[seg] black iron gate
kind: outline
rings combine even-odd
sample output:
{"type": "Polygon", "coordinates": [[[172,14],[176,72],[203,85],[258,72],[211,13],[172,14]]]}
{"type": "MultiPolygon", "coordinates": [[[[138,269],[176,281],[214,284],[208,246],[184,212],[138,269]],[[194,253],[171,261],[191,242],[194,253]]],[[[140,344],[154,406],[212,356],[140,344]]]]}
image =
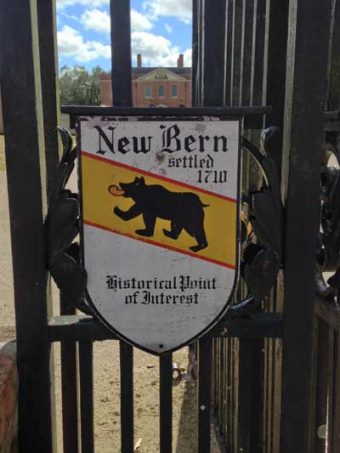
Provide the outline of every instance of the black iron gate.
{"type": "MultiPolygon", "coordinates": [[[[281,187],[285,207],[283,243],[283,269],[279,273],[276,286],[254,314],[224,319],[215,330],[198,342],[198,452],[210,451],[210,425],[213,420],[219,436],[222,450],[233,452],[337,452],[339,448],[340,405],[339,370],[339,313],[336,306],[314,298],[315,258],[319,225],[318,210],[320,159],[325,127],[328,141],[339,144],[339,75],[335,62],[339,58],[340,0],[292,0],[288,3],[277,0],[193,0],[193,93],[195,106],[227,106],[244,115],[246,137],[255,143],[259,142],[259,131],[266,126],[278,126],[283,133],[272,149],[272,156],[282,176],[281,187]],[[326,95],[330,112],[324,113],[326,95]],[[319,426],[326,426],[323,436],[319,426]]],[[[19,412],[19,431],[21,452],[51,452],[53,445],[50,358],[51,342],[61,342],[61,356],[64,453],[94,451],[93,416],[93,342],[116,338],[94,320],[82,321],[65,299],[61,300],[61,316],[49,318],[48,313],[48,276],[46,270],[46,248],[43,224],[58,158],[58,140],[56,132],[58,114],[55,36],[55,6],[52,0],[2,0],[0,9],[1,81],[6,144],[6,154],[10,208],[20,387],[19,412]],[[80,411],[77,402],[77,360],[79,359],[80,411]]],[[[111,0],[112,36],[112,89],[118,106],[131,106],[130,0],[111,0]]],[[[121,446],[112,446],[113,451],[132,452],[134,448],[133,373],[133,348],[120,341],[121,423],[121,446]]],[[[172,452],[172,355],[160,358],[160,452],[172,452]]],[[[244,157],[244,188],[253,185],[256,174],[249,158],[244,157]]],[[[240,285],[238,299],[245,297],[245,287],[240,285]]]]}

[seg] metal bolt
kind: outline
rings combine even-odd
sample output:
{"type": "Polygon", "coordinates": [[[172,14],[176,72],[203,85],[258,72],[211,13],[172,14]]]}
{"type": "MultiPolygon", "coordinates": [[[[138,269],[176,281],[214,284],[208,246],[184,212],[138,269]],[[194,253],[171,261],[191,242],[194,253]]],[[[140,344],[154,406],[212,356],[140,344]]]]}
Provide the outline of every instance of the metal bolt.
{"type": "Polygon", "coordinates": [[[200,408],[200,410],[204,411],[206,409],[205,405],[201,405],[200,408]]]}

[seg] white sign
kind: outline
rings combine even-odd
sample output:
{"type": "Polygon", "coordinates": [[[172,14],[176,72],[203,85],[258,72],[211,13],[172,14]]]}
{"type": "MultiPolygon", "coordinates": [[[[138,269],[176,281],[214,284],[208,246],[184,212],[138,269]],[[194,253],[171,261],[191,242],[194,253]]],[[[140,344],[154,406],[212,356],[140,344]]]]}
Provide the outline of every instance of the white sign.
{"type": "Polygon", "coordinates": [[[225,311],[235,288],[238,265],[238,216],[240,121],[208,117],[195,120],[129,117],[106,120],[99,117],[87,117],[80,120],[82,225],[83,264],[88,274],[88,297],[99,318],[125,340],[152,353],[159,354],[176,349],[204,333],[218,321],[225,311]]]}

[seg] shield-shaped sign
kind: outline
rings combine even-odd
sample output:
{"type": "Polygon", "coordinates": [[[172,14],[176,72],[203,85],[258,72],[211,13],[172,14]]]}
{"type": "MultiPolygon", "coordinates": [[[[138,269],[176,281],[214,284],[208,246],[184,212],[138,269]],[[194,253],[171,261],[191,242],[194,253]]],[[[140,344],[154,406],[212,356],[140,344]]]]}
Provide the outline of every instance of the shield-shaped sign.
{"type": "Polygon", "coordinates": [[[88,274],[88,298],[99,318],[125,340],[143,349],[156,354],[172,351],[202,335],[216,323],[225,312],[235,287],[238,267],[238,240],[240,120],[211,117],[157,117],[154,113],[152,117],[125,116],[109,117],[90,116],[80,118],[80,177],[82,208],[82,240],[83,264],[88,274]]]}

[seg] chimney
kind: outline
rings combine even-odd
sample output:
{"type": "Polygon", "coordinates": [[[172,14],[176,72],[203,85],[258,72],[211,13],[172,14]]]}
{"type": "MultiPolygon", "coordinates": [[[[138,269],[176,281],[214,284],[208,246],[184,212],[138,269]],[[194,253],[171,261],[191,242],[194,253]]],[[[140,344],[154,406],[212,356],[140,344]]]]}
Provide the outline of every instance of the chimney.
{"type": "Polygon", "coordinates": [[[142,67],[142,54],[137,54],[137,66],[138,68],[142,67]]]}
{"type": "Polygon", "coordinates": [[[184,55],[182,54],[180,54],[177,60],[177,67],[182,68],[184,65],[184,55]]]}

